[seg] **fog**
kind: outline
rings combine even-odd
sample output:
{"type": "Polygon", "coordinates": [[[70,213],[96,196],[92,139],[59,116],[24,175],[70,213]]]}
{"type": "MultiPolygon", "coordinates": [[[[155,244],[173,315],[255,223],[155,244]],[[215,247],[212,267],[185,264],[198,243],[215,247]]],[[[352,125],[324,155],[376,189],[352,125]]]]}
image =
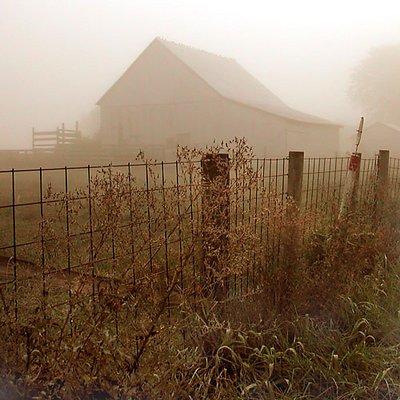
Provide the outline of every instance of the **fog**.
{"type": "Polygon", "coordinates": [[[234,58],[269,89],[293,108],[345,125],[357,125],[361,110],[351,104],[347,93],[351,71],[368,53],[372,47],[400,42],[400,3],[396,1],[338,1],[329,3],[321,1],[281,1],[277,2],[220,0],[147,1],[125,0],[114,1],[98,0],[0,0],[0,148],[29,148],[31,144],[31,128],[52,129],[64,122],[70,127],[79,119],[85,134],[92,134],[96,128],[92,122],[96,102],[156,36],[234,58]]]}

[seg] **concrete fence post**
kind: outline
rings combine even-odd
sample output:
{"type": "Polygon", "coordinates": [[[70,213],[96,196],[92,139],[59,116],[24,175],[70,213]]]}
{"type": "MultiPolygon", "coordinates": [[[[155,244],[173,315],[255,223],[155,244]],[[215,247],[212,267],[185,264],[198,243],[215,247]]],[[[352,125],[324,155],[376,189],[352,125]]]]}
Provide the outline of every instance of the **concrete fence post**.
{"type": "Polygon", "coordinates": [[[203,267],[202,269],[204,294],[213,297],[217,300],[221,300],[227,294],[228,288],[228,283],[223,270],[226,266],[228,261],[228,252],[230,221],[229,173],[229,158],[228,154],[208,154],[203,157],[201,163],[203,184],[202,197],[202,228],[203,250],[203,267]]]}
{"type": "Polygon", "coordinates": [[[377,172],[376,195],[376,215],[379,216],[382,212],[385,205],[388,193],[389,170],[389,166],[390,152],[387,150],[379,150],[378,160],[377,165],[377,172]]]}

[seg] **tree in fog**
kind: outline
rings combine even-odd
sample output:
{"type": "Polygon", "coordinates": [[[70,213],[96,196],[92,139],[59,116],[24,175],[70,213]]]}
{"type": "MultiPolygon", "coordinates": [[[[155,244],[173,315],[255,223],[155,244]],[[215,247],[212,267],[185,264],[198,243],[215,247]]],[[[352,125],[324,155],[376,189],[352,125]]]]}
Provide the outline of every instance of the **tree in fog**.
{"type": "Polygon", "coordinates": [[[362,107],[363,111],[369,119],[377,120],[389,123],[400,124],[400,44],[395,45],[376,47],[369,52],[368,56],[357,65],[352,74],[349,95],[354,102],[362,107]]]}

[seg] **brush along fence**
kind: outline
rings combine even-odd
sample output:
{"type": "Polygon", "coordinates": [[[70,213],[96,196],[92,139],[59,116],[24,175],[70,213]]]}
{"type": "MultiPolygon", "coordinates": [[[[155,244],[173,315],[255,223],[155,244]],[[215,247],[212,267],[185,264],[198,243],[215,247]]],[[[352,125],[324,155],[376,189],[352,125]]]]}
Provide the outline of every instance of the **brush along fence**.
{"type": "MultiPolygon", "coordinates": [[[[44,338],[50,337],[52,329],[77,336],[83,332],[82,314],[92,321],[99,321],[117,337],[141,351],[137,339],[146,336],[146,326],[156,318],[164,318],[170,322],[179,315],[179,307],[198,307],[203,298],[210,297],[219,301],[252,294],[264,287],[274,285],[274,271],[296,261],[296,248],[316,231],[321,230],[338,216],[349,164],[349,158],[305,158],[302,152],[291,152],[288,158],[274,159],[248,159],[245,152],[236,151],[229,154],[206,154],[200,159],[188,153],[175,162],[142,162],[120,165],[0,170],[0,194],[1,318],[30,328],[33,316],[41,315],[44,321],[54,321],[41,327],[44,338]]],[[[389,197],[398,197],[400,160],[390,159],[388,152],[381,152],[377,159],[361,159],[348,210],[349,214],[361,206],[364,212],[378,215],[378,210],[389,197]]]]}

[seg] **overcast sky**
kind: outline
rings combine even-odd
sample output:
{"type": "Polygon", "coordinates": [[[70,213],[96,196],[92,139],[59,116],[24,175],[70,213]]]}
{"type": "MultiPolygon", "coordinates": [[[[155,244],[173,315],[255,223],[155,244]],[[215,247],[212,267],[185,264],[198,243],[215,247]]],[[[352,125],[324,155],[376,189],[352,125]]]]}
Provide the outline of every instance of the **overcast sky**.
{"type": "Polygon", "coordinates": [[[357,124],[360,111],[349,104],[346,93],[351,71],[373,46],[400,42],[400,1],[316,0],[243,1],[229,0],[41,0],[0,0],[0,148],[21,148],[30,146],[32,125],[39,129],[51,129],[64,122],[69,126],[81,119],[93,109],[97,100],[156,36],[182,43],[234,58],[291,107],[345,124],[357,124]]]}

